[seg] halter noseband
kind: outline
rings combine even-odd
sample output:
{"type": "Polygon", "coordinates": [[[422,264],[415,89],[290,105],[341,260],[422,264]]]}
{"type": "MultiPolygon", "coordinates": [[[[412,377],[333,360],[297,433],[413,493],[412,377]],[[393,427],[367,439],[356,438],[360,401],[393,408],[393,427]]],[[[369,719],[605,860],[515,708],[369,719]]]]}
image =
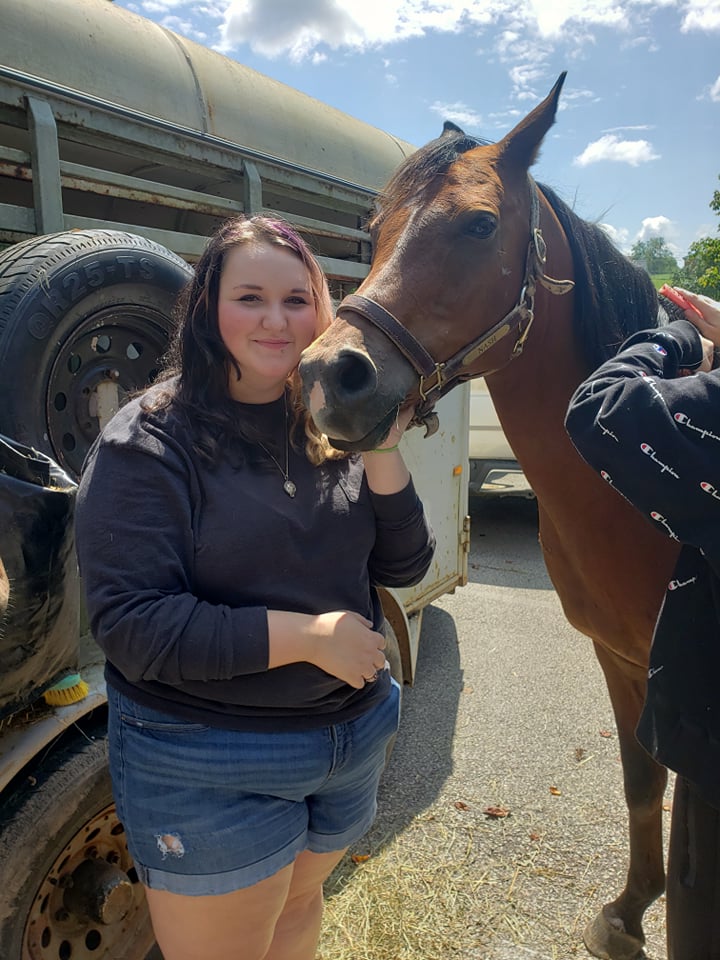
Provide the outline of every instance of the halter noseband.
{"type": "Polygon", "coordinates": [[[537,282],[554,294],[561,295],[575,287],[573,280],[557,280],[547,276],[543,270],[546,260],[546,246],[539,224],[540,217],[538,191],[534,181],[530,178],[531,209],[530,214],[530,238],[526,258],[525,273],[518,302],[502,319],[446,361],[436,362],[417,339],[388,311],[375,301],[358,294],[351,294],[345,297],[337,309],[337,316],[348,310],[361,315],[384,333],[407,359],[419,375],[419,393],[422,400],[416,407],[412,423],[425,425],[427,436],[436,431],[438,422],[433,410],[437,400],[452,388],[455,384],[482,374],[469,374],[466,369],[479,357],[511,332],[513,326],[517,325],[517,338],[509,360],[521,355],[534,317],[534,305],[537,282]]]}

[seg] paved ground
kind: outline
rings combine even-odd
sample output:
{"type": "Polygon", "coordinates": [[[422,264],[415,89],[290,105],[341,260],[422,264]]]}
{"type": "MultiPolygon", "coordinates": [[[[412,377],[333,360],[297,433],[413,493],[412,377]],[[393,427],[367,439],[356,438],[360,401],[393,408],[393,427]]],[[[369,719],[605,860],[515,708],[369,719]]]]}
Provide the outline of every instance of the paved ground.
{"type": "MultiPolygon", "coordinates": [[[[472,544],[469,585],[440,600],[425,612],[416,686],[405,693],[403,721],[392,763],[381,786],[380,813],[369,841],[380,844],[402,835],[402,850],[417,849],[418,844],[439,843],[451,833],[457,851],[464,842],[464,868],[478,879],[477,894],[463,901],[465,928],[474,931],[461,949],[448,942],[446,954],[466,960],[540,960],[588,956],[580,938],[586,922],[621,888],[626,862],[625,814],[617,739],[607,693],[589,642],[567,625],[542,563],[538,546],[535,501],[512,498],[471,500],[472,544]],[[505,819],[490,819],[483,811],[490,806],[503,806],[511,812],[505,819]]],[[[662,900],[646,914],[647,956],[653,960],[665,960],[662,900]]]]}

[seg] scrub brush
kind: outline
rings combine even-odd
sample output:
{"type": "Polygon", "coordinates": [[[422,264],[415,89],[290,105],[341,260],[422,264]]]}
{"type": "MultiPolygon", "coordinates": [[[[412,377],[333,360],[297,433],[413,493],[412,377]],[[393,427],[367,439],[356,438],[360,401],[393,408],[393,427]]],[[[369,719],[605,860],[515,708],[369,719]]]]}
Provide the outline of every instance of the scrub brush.
{"type": "Polygon", "coordinates": [[[43,696],[46,703],[51,706],[63,706],[80,701],[88,695],[89,691],[89,685],[81,678],[79,674],[75,673],[68,676],[54,685],[44,692],[43,696]]]}

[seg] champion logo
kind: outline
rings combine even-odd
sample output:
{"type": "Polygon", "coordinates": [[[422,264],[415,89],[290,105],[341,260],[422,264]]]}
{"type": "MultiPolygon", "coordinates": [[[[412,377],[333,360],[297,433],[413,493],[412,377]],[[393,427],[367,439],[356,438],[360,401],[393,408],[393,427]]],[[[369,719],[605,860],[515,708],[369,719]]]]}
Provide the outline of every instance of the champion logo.
{"type": "Polygon", "coordinates": [[[696,582],[697,577],[693,577],[685,581],[681,581],[674,579],[668,582],[668,590],[673,591],[694,583],[696,582]]]}
{"type": "Polygon", "coordinates": [[[613,482],[611,477],[606,471],[602,470],[600,472],[600,476],[606,481],[611,484],[613,482]]]}
{"type": "Polygon", "coordinates": [[[658,344],[652,344],[653,349],[658,353],[663,356],[667,356],[667,350],[658,344]]]}
{"type": "Polygon", "coordinates": [[[674,532],[669,525],[666,518],[663,515],[656,511],[651,511],[650,514],[651,518],[663,527],[667,532],[671,539],[675,540],[679,540],[678,536],[674,532]]]}
{"type": "Polygon", "coordinates": [[[665,398],[657,386],[657,381],[655,377],[652,377],[644,372],[640,375],[644,378],[644,382],[649,386],[656,398],[665,404],[665,398]]]}
{"type": "Polygon", "coordinates": [[[720,493],[715,486],[708,482],[704,481],[699,484],[702,490],[710,495],[714,498],[720,500],[720,493]]]}
{"type": "Polygon", "coordinates": [[[674,420],[682,426],[699,434],[703,439],[708,438],[716,441],[720,441],[720,437],[708,429],[696,426],[688,415],[682,412],[678,412],[673,415],[674,420]]]}
{"type": "Polygon", "coordinates": [[[664,668],[664,665],[660,665],[662,666],[651,668],[648,671],[648,680],[652,679],[652,678],[664,668]]]}
{"type": "Polygon", "coordinates": [[[664,463],[658,458],[654,449],[650,444],[644,442],[640,444],[640,450],[661,468],[661,474],[668,473],[675,478],[679,480],[679,476],[672,467],[664,463]]]}
{"type": "Polygon", "coordinates": [[[600,429],[603,435],[609,437],[615,441],[619,443],[617,436],[609,429],[602,424],[602,422],[599,422],[600,429]]]}

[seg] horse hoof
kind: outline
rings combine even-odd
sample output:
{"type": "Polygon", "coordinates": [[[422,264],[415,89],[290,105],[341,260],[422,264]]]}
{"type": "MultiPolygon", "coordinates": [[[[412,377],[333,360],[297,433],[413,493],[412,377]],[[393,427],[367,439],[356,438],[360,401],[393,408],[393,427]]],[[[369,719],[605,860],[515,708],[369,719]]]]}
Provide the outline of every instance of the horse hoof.
{"type": "Polygon", "coordinates": [[[604,908],[586,928],[583,937],[585,945],[590,953],[602,960],[636,960],[643,956],[644,939],[640,939],[625,932],[623,923],[620,918],[608,916],[604,908]]]}

